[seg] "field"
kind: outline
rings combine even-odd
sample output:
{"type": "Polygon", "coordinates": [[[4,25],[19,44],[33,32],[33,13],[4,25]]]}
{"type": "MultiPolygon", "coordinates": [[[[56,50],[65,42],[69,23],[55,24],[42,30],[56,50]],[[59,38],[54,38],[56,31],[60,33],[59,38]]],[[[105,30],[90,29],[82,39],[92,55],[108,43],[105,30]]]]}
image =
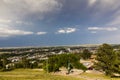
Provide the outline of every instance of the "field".
{"type": "Polygon", "coordinates": [[[74,73],[69,75],[60,74],[54,73],[45,73],[44,71],[36,69],[17,69],[12,71],[6,72],[0,72],[0,80],[120,80],[120,78],[111,78],[107,77],[102,74],[90,73],[86,73],[78,74],[74,75],[74,73]]]}
{"type": "Polygon", "coordinates": [[[57,75],[53,75],[48,73],[48,74],[44,72],[39,70],[36,70],[32,69],[34,70],[30,69],[17,69],[19,70],[15,70],[7,72],[0,72],[0,80],[83,80],[85,79],[81,79],[72,77],[57,75]]]}

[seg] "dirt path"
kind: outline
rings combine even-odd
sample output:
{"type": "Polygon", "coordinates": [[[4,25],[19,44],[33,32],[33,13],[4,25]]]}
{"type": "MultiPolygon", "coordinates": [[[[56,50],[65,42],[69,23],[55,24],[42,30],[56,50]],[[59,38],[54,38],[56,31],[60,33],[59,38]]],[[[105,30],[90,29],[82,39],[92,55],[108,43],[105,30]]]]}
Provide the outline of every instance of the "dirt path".
{"type": "MultiPolygon", "coordinates": [[[[91,79],[91,77],[80,75],[84,72],[81,70],[75,70],[77,69],[73,70],[73,72],[69,74],[65,74],[67,73],[67,70],[61,70],[60,72],[56,72],[52,74],[56,75],[69,76],[75,77],[87,80],[106,80],[101,78],[96,78],[92,77],[91,79]]],[[[96,74],[100,74],[98,73],[96,72],[96,74]]]]}

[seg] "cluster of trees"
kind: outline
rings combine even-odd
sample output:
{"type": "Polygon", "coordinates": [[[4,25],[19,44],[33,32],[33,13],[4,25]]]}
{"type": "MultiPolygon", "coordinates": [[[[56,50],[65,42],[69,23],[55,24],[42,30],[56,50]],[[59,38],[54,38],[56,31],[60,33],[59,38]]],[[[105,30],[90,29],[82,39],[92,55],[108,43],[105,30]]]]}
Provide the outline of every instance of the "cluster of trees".
{"type": "Polygon", "coordinates": [[[59,54],[61,55],[56,55],[52,56],[49,58],[47,58],[49,59],[45,61],[43,67],[45,71],[50,72],[54,72],[59,71],[60,66],[61,67],[65,67],[68,68],[68,64],[71,63],[73,68],[81,69],[85,71],[86,70],[88,69],[78,61],[80,61],[80,56],[79,58],[78,54],[59,54]]]}
{"type": "Polygon", "coordinates": [[[6,69],[6,65],[10,62],[6,59],[8,58],[3,57],[5,58],[0,58],[0,71],[5,71],[6,69]]]}
{"type": "Polygon", "coordinates": [[[92,54],[88,49],[84,49],[82,53],[81,54],[81,58],[85,60],[88,59],[90,59],[92,54]]]}
{"type": "Polygon", "coordinates": [[[38,62],[34,60],[34,61],[29,60],[25,57],[23,57],[21,61],[13,63],[12,63],[8,60],[6,59],[8,58],[4,58],[0,59],[0,71],[7,71],[12,70],[18,68],[25,68],[23,69],[28,68],[34,69],[32,68],[38,68],[39,66],[38,67],[38,62]]]}
{"type": "Polygon", "coordinates": [[[107,44],[104,44],[98,48],[96,55],[97,55],[96,59],[97,61],[95,65],[97,70],[98,69],[104,71],[106,75],[112,76],[116,73],[120,74],[120,51],[116,51],[118,52],[114,51],[113,47],[107,44]]]}
{"type": "Polygon", "coordinates": [[[27,52],[17,53],[19,54],[15,53],[9,53],[11,52],[6,53],[2,52],[4,53],[0,54],[0,58],[6,57],[7,58],[17,56],[21,56],[32,55],[36,53],[37,53],[37,51],[35,52],[27,52]]]}
{"type": "Polygon", "coordinates": [[[15,68],[25,68],[23,69],[29,68],[33,69],[34,68],[38,68],[38,62],[36,60],[32,61],[28,59],[25,57],[23,57],[21,61],[15,64],[15,68]]]}

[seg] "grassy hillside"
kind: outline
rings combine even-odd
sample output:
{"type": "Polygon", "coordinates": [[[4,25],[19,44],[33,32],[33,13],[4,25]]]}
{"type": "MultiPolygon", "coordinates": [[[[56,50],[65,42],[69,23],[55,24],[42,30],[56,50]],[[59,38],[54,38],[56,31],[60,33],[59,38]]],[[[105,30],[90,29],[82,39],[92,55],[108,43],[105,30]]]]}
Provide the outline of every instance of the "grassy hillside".
{"type": "Polygon", "coordinates": [[[11,71],[7,72],[0,72],[0,80],[120,80],[120,78],[112,78],[108,77],[103,74],[95,73],[94,72],[88,73],[76,74],[64,75],[66,74],[61,74],[53,73],[55,74],[47,73],[43,72],[45,71],[40,70],[36,69],[38,70],[32,69],[19,69],[11,71]]]}
{"type": "Polygon", "coordinates": [[[48,74],[44,72],[39,70],[25,69],[19,69],[17,70],[16,70],[8,72],[0,72],[0,80],[85,80],[83,79],[75,78],[75,77],[61,76],[56,75],[48,74]]]}

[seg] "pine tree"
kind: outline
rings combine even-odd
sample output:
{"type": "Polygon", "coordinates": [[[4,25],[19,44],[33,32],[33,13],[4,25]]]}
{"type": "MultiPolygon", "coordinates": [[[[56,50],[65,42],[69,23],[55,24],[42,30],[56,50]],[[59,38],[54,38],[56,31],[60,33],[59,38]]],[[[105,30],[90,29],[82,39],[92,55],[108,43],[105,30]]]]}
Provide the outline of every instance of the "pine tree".
{"type": "Polygon", "coordinates": [[[119,66],[117,60],[118,59],[117,56],[114,51],[112,47],[113,46],[111,46],[107,44],[104,44],[98,48],[97,52],[97,56],[96,60],[99,62],[96,63],[96,67],[99,69],[100,69],[106,73],[104,74],[111,76],[115,73],[118,72],[119,68],[117,67],[119,66]]]}

